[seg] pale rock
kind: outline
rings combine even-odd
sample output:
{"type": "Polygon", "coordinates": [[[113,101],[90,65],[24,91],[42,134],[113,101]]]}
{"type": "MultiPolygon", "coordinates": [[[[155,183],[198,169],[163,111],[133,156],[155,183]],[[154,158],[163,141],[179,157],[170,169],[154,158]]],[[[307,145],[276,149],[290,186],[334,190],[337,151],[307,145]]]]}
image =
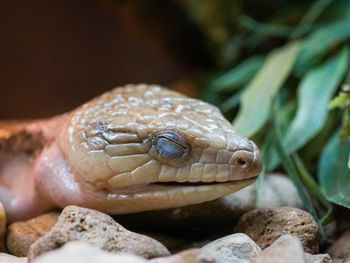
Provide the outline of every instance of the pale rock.
{"type": "Polygon", "coordinates": [[[261,195],[262,199],[258,204],[257,195],[257,182],[235,193],[226,196],[222,198],[222,201],[233,208],[244,212],[258,208],[273,207],[279,207],[286,206],[290,207],[303,208],[303,203],[299,196],[296,188],[291,180],[285,175],[275,173],[277,174],[269,174],[265,176],[262,186],[262,191],[261,195]]]}
{"type": "Polygon", "coordinates": [[[307,263],[331,263],[332,261],[332,260],[328,254],[317,254],[313,255],[308,253],[305,253],[304,255],[306,262],[307,263]]]}
{"type": "Polygon", "coordinates": [[[281,236],[288,234],[298,238],[301,242],[306,252],[314,254],[318,252],[319,249],[318,242],[319,233],[318,226],[312,217],[309,213],[300,209],[288,207],[279,207],[275,208],[264,208],[251,211],[243,215],[236,226],[235,230],[238,232],[245,233],[251,238],[263,249],[270,245],[281,236]]]}
{"type": "Polygon", "coordinates": [[[43,253],[59,247],[71,241],[82,241],[111,252],[122,252],[136,255],[148,259],[158,257],[167,256],[171,255],[168,249],[159,242],[146,236],[129,231],[115,221],[110,216],[95,210],[73,206],[67,206],[62,212],[58,219],[58,222],[43,236],[30,246],[28,256],[30,260],[43,253]]]}
{"type": "Polygon", "coordinates": [[[8,228],[6,238],[6,244],[9,252],[13,255],[20,257],[26,257],[30,246],[32,244],[43,235],[51,229],[51,228],[57,221],[59,214],[54,212],[52,213],[48,213],[32,219],[22,222],[18,222],[11,224],[8,228]]]}
{"type": "Polygon", "coordinates": [[[91,263],[146,263],[147,261],[143,258],[128,254],[122,254],[124,253],[116,254],[105,251],[99,248],[83,242],[74,241],[66,244],[62,247],[58,249],[47,252],[39,256],[32,261],[32,263],[91,263]]]}
{"type": "Polygon", "coordinates": [[[218,261],[215,261],[214,257],[209,254],[206,252],[199,249],[190,249],[188,250],[182,251],[174,255],[168,257],[156,258],[149,261],[147,262],[152,263],[215,263],[218,261]]]}
{"type": "Polygon", "coordinates": [[[214,257],[217,263],[224,263],[228,262],[237,263],[244,263],[249,262],[249,259],[256,257],[261,251],[260,247],[250,238],[246,235],[241,233],[236,233],[213,241],[206,245],[200,249],[205,252],[214,257]]]}
{"type": "Polygon", "coordinates": [[[18,257],[8,254],[4,253],[0,253],[0,263],[27,263],[28,261],[26,257],[18,257]]]}
{"type": "Polygon", "coordinates": [[[267,248],[259,255],[255,258],[250,261],[250,263],[306,263],[304,255],[303,247],[300,241],[296,238],[292,236],[288,235],[284,235],[275,241],[272,245],[267,248]]]}
{"type": "Polygon", "coordinates": [[[0,252],[6,252],[5,243],[6,225],[6,215],[5,210],[1,202],[0,205],[0,252]]]}

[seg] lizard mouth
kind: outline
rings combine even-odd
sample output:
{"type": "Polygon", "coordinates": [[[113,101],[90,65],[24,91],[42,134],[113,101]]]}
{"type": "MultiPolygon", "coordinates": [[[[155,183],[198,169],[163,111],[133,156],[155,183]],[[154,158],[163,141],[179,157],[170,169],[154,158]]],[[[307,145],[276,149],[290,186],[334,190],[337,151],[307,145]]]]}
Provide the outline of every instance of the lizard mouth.
{"type": "Polygon", "coordinates": [[[255,181],[256,177],[249,178],[235,181],[219,182],[204,182],[194,183],[186,182],[182,183],[172,182],[159,182],[140,185],[135,185],[124,188],[103,188],[93,190],[95,203],[92,203],[91,208],[97,209],[106,211],[111,214],[121,214],[173,208],[196,204],[202,203],[216,199],[237,191],[251,184],[255,181]]]}
{"type": "Polygon", "coordinates": [[[248,178],[234,181],[220,182],[159,182],[132,186],[124,188],[108,188],[108,196],[111,198],[115,197],[119,195],[128,195],[133,196],[143,194],[154,194],[164,192],[189,191],[199,192],[202,190],[215,189],[220,190],[221,188],[226,189],[232,189],[232,192],[244,187],[252,183],[257,178],[248,178]]]}

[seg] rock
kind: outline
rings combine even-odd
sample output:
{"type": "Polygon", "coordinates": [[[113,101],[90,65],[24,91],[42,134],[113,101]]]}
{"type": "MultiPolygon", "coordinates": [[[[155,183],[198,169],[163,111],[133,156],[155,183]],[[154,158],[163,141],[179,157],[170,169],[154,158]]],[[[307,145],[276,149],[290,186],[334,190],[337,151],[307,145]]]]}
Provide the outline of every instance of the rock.
{"type": "Polygon", "coordinates": [[[314,254],[318,252],[319,248],[318,243],[318,239],[319,233],[317,225],[310,214],[300,209],[287,207],[282,207],[278,208],[263,208],[254,210],[243,215],[240,219],[236,227],[236,231],[244,233],[250,237],[263,249],[270,245],[281,236],[288,234],[297,238],[301,241],[306,252],[314,254]]]}
{"type": "MultiPolygon", "coordinates": [[[[200,229],[204,229],[208,232],[216,233],[222,230],[227,233],[237,221],[241,215],[251,210],[258,208],[257,199],[256,183],[239,191],[216,200],[195,205],[179,208],[145,212],[135,214],[119,215],[115,217],[118,222],[128,227],[147,229],[150,231],[161,231],[164,233],[173,234],[169,232],[172,231],[177,233],[185,228],[189,231],[195,231],[196,233],[203,233],[200,229]]],[[[261,203],[259,203],[259,207],[277,207],[286,206],[302,208],[302,202],[298,195],[295,187],[289,178],[280,174],[272,174],[265,177],[261,203]]]]}
{"type": "Polygon", "coordinates": [[[146,263],[147,261],[142,258],[133,255],[125,254],[114,254],[103,250],[86,243],[74,241],[66,244],[62,247],[58,249],[48,252],[34,259],[33,263],[91,263],[146,263]]]}
{"type": "Polygon", "coordinates": [[[332,260],[328,254],[319,254],[313,255],[308,253],[304,253],[304,258],[305,256],[306,263],[331,263],[332,261],[332,260]]]}
{"type": "Polygon", "coordinates": [[[1,202],[0,205],[0,252],[5,252],[6,250],[5,246],[5,242],[6,224],[6,215],[5,210],[1,202]]]}
{"type": "Polygon", "coordinates": [[[263,199],[260,205],[260,208],[277,207],[281,207],[288,206],[286,207],[304,208],[303,203],[294,184],[288,176],[283,174],[271,174],[266,176],[264,181],[262,195],[263,199]]]}
{"type": "Polygon", "coordinates": [[[0,263],[27,263],[28,261],[26,257],[18,257],[8,254],[4,253],[0,253],[0,263]]]}
{"type": "Polygon", "coordinates": [[[215,263],[218,261],[215,261],[214,257],[209,254],[206,252],[199,249],[190,249],[181,252],[169,257],[157,258],[147,261],[150,263],[215,263]]]}
{"type": "Polygon", "coordinates": [[[6,240],[6,244],[9,252],[14,255],[20,257],[26,257],[30,246],[32,244],[49,230],[57,221],[59,213],[48,213],[24,222],[17,222],[10,225],[7,232],[6,240]]]}
{"type": "Polygon", "coordinates": [[[296,238],[292,236],[288,235],[284,235],[277,239],[272,245],[267,248],[259,255],[255,258],[250,261],[252,263],[282,263],[280,262],[287,263],[306,263],[304,255],[303,247],[300,241],[296,238]]]}
{"type": "Polygon", "coordinates": [[[95,210],[73,206],[67,206],[62,212],[58,219],[58,222],[52,227],[50,231],[40,238],[30,246],[28,256],[30,260],[44,252],[57,248],[70,241],[81,241],[86,242],[110,252],[123,252],[132,254],[147,258],[152,258],[166,256],[170,255],[169,250],[160,243],[152,238],[129,231],[113,220],[110,216],[95,210]]]}
{"type": "Polygon", "coordinates": [[[224,263],[228,262],[239,263],[249,262],[249,259],[256,257],[261,251],[260,247],[251,239],[247,235],[239,233],[237,233],[213,241],[206,245],[201,248],[202,251],[206,252],[214,257],[217,263],[224,263]]]}
{"type": "Polygon", "coordinates": [[[327,252],[333,260],[334,263],[346,262],[350,262],[350,231],[347,231],[327,250],[327,252]]]}

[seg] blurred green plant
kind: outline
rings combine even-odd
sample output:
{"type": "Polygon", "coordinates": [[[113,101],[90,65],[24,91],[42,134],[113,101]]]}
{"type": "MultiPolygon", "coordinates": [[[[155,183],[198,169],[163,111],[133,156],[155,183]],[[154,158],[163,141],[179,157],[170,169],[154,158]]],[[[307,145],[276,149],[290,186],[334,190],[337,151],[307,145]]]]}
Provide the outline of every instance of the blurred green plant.
{"type": "Polygon", "coordinates": [[[216,98],[210,102],[217,104],[228,117],[236,116],[232,121],[234,127],[245,135],[251,137],[261,146],[265,167],[258,181],[258,197],[263,198],[261,194],[263,174],[279,169],[284,169],[294,182],[305,205],[320,225],[327,223],[332,217],[332,203],[350,208],[350,161],[349,157],[350,145],[350,86],[345,86],[338,96],[332,100],[341,86],[349,82],[350,76],[346,79],[349,69],[350,54],[348,45],[350,38],[350,1],[344,0],[290,1],[277,0],[269,1],[254,1],[254,5],[248,1],[210,1],[189,0],[181,2],[209,40],[216,63],[210,78],[204,81],[203,98],[216,98]]]}

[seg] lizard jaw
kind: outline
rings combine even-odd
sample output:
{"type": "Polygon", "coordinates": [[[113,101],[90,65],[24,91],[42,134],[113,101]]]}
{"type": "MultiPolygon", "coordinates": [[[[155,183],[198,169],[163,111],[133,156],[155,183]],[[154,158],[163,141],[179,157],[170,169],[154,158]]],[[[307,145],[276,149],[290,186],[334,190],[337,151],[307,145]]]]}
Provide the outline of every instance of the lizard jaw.
{"type": "Polygon", "coordinates": [[[121,214],[138,212],[152,210],[156,210],[180,207],[204,202],[213,200],[237,191],[253,183],[256,178],[250,178],[242,180],[219,183],[210,183],[198,185],[180,184],[177,185],[156,183],[136,187],[132,189],[123,190],[119,189],[114,191],[113,190],[101,189],[97,191],[95,201],[99,200],[102,202],[97,202],[104,206],[99,208],[111,214],[121,214]]]}

